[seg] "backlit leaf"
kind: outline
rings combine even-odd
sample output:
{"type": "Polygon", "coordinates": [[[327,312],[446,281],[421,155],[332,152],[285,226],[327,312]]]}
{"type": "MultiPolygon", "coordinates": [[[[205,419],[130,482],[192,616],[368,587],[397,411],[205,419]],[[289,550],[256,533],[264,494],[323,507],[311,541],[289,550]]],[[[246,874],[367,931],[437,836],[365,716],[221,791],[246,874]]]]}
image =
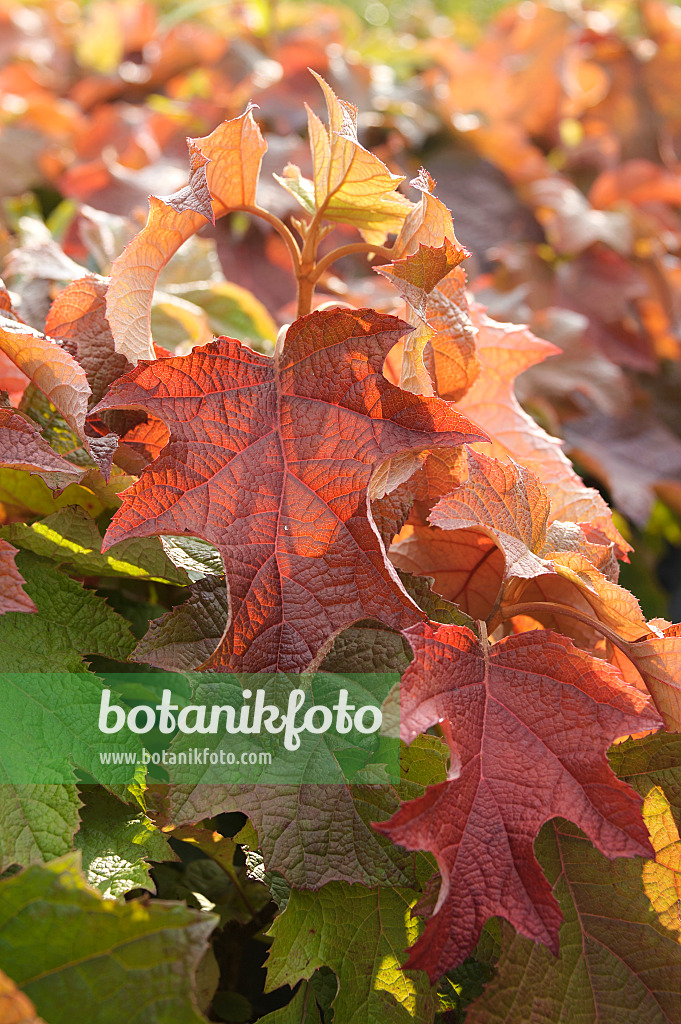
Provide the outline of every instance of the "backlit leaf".
{"type": "Polygon", "coordinates": [[[613,770],[643,796],[643,813],[656,859],[606,861],[575,828],[560,820],[545,825],[535,848],[565,917],[560,933],[560,952],[557,960],[549,951],[502,926],[503,947],[496,974],[483,995],[468,1011],[467,1020],[474,1024],[535,1024],[548,1020],[567,1022],[578,1016],[586,1024],[619,1024],[634,1012],[637,1024],[672,1024],[681,1005],[681,950],[678,902],[681,889],[681,846],[678,830],[680,755],[678,736],[661,734],[616,745],[609,754],[613,770]]]}
{"type": "MultiPolygon", "coordinates": [[[[112,266],[107,302],[108,318],[118,351],[135,364],[139,358],[154,358],[153,345],[149,328],[149,317],[154,288],[161,270],[183,242],[206,222],[205,214],[186,208],[180,213],[166,200],[151,195],[149,216],[145,228],[137,235],[112,266]]],[[[232,209],[254,205],[260,164],[266,145],[249,109],[243,115],[230,121],[226,121],[207,137],[189,140],[194,152],[209,161],[205,168],[207,184],[213,203],[213,212],[216,219],[232,209]]]]}
{"type": "Polygon", "coordinates": [[[98,408],[143,407],[166,422],[172,437],[161,456],[128,492],[106,535],[105,546],[133,536],[192,533],[214,544],[223,556],[230,592],[232,620],[221,644],[206,666],[239,669],[294,671],[306,667],[332,636],[359,619],[374,618],[398,629],[422,617],[393,575],[367,509],[367,490],[374,466],[394,455],[481,438],[481,432],[441,400],[411,395],[389,384],[381,372],[386,353],[406,330],[401,320],[369,311],[327,310],[301,318],[289,329],[283,350],[274,361],[225,338],[183,357],[142,365],[118,382],[98,408]],[[333,573],[334,588],[327,586],[327,573],[333,573]]]}
{"type": "Polygon", "coordinates": [[[534,840],[544,822],[558,815],[569,815],[608,857],[647,855],[650,847],[640,813],[640,799],[613,775],[604,756],[608,745],[621,734],[656,726],[658,719],[639,692],[626,685],[614,668],[574,648],[563,636],[540,631],[509,637],[490,647],[464,627],[442,626],[435,631],[423,623],[406,632],[416,657],[401,682],[401,736],[407,741],[439,722],[446,721],[452,756],[449,781],[430,787],[424,796],[403,806],[391,820],[376,827],[410,849],[428,849],[436,856],[443,880],[435,913],[410,956],[409,965],[427,970],[433,979],[462,961],[471,951],[487,918],[499,915],[508,919],[521,933],[556,950],[561,914],[532,851],[534,840]]]}
{"type": "Polygon", "coordinates": [[[315,893],[293,892],[286,908],[270,930],[274,938],[267,961],[267,985],[271,990],[284,983],[294,984],[301,978],[309,979],[317,968],[328,966],[337,974],[338,992],[332,1004],[335,1024],[398,1024],[433,1019],[435,1002],[427,976],[421,971],[404,970],[401,965],[404,950],[418,935],[418,923],[410,917],[414,896],[398,889],[379,888],[371,889],[332,882],[315,893]]]}

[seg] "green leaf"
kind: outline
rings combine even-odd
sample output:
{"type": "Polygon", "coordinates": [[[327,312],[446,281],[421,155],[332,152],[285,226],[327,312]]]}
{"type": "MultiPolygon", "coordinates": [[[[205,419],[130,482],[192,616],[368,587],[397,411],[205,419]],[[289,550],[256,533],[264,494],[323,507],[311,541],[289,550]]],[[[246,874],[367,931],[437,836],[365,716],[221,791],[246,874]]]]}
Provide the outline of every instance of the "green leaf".
{"type": "MultiPolygon", "coordinates": [[[[99,597],[60,573],[53,564],[23,551],[16,557],[28,590],[38,609],[36,613],[8,613],[0,618],[0,850],[0,865],[27,864],[61,855],[72,847],[72,838],[78,827],[80,802],[75,785],[59,785],[55,782],[75,782],[74,764],[98,772],[98,748],[133,751],[137,745],[130,736],[103,744],[97,725],[102,688],[100,681],[86,670],[81,658],[90,653],[123,660],[135,642],[126,622],[99,597]]],[[[112,770],[122,783],[134,776],[134,766],[123,765],[112,770]]]]}
{"type": "Polygon", "coordinates": [[[142,888],[155,893],[155,886],[149,874],[148,861],[163,861],[174,860],[175,856],[165,837],[143,813],[126,805],[100,787],[85,787],[80,791],[83,801],[80,830],[75,837],[75,848],[81,851],[83,870],[89,883],[106,897],[122,896],[134,888],[142,888]]]}
{"type": "Polygon", "coordinates": [[[270,314],[260,301],[247,290],[231,282],[220,281],[207,283],[195,283],[172,289],[186,300],[201,308],[206,312],[210,329],[214,335],[233,337],[254,344],[259,350],[271,352],[277,335],[277,328],[270,314]]]}
{"type": "Polygon", "coordinates": [[[267,963],[267,990],[310,978],[316,969],[328,965],[338,977],[338,992],[333,1002],[334,1024],[410,1024],[414,1021],[431,1021],[437,1005],[427,976],[421,971],[404,971],[401,966],[406,948],[418,938],[419,922],[410,916],[416,894],[400,889],[377,888],[369,890],[359,885],[331,883],[314,893],[293,890],[287,907],[271,928],[273,942],[267,963]]]}
{"type": "Polygon", "coordinates": [[[423,576],[416,576],[411,573],[397,569],[398,575],[407,592],[432,621],[447,624],[456,624],[476,630],[474,620],[456,605],[434,592],[431,588],[434,581],[431,577],[423,576]]]}
{"type": "Polygon", "coordinates": [[[162,536],[160,540],[167,556],[179,570],[186,572],[188,578],[193,582],[197,581],[209,575],[224,576],[224,565],[219,551],[206,541],[190,536],[162,536]]]}
{"type": "MultiPolygon", "coordinates": [[[[415,857],[388,841],[371,827],[372,822],[386,819],[398,808],[400,799],[411,799],[421,795],[425,786],[446,779],[447,748],[438,737],[420,737],[408,747],[403,746],[400,762],[400,785],[281,785],[267,784],[231,785],[191,784],[171,786],[170,819],[179,824],[193,822],[224,812],[241,811],[251,818],[266,871],[280,874],[292,885],[313,889],[334,879],[368,885],[387,884],[407,886],[420,884],[433,873],[433,859],[422,855],[415,857]],[[313,834],[320,837],[320,843],[310,841],[313,834]]],[[[322,671],[378,673],[404,670],[410,661],[402,635],[367,625],[359,625],[343,632],[321,667],[322,671]]],[[[200,675],[197,679],[210,680],[211,676],[200,675]]]]}
{"type": "Polygon", "coordinates": [[[99,655],[124,662],[136,643],[127,622],[109,607],[103,599],[61,573],[55,565],[25,550],[17,555],[16,564],[26,583],[26,590],[38,608],[38,613],[8,613],[0,618],[0,672],[84,672],[83,655],[99,655]]]}
{"type": "Polygon", "coordinates": [[[681,883],[681,843],[678,832],[681,810],[681,736],[661,734],[616,745],[609,754],[613,770],[644,796],[643,814],[656,855],[655,860],[627,859],[606,860],[573,825],[557,820],[545,825],[534,847],[564,914],[558,959],[542,946],[516,935],[508,924],[502,922],[502,950],[496,977],[468,1012],[465,1024],[532,1024],[549,1020],[561,1024],[579,1019],[580,1024],[614,1024],[635,1019],[636,1024],[669,1024],[678,1020],[681,1012],[681,919],[678,912],[681,883]]]}
{"type": "Polygon", "coordinates": [[[61,414],[49,400],[34,384],[30,383],[23,394],[19,407],[22,412],[35,422],[43,438],[54,451],[83,469],[96,468],[96,464],[84,446],[83,442],[61,414]]]}
{"type": "Polygon", "coordinates": [[[27,865],[32,863],[50,860],[72,850],[73,837],[79,826],[79,811],[81,802],[75,785],[12,785],[2,779],[4,772],[0,764],[0,869],[4,870],[13,864],[27,865]]]}
{"type": "Polygon", "coordinates": [[[70,506],[55,512],[46,518],[31,524],[13,523],[3,528],[0,534],[14,544],[67,567],[69,571],[82,576],[122,576],[185,585],[190,582],[190,577],[165,550],[160,538],[133,539],[116,545],[104,554],[101,553],[102,537],[94,521],[81,507],[70,506]]]}
{"type": "Polygon", "coordinates": [[[293,998],[285,1007],[279,1008],[258,1019],[257,1024],[321,1024],[321,1018],[314,992],[310,983],[304,983],[298,990],[293,998]]]}
{"type": "Polygon", "coordinates": [[[33,867],[0,883],[0,966],[16,983],[50,1024],[73,1024],[77,1021],[113,1024],[205,1024],[205,1018],[196,1008],[193,996],[193,976],[216,920],[213,915],[195,912],[181,905],[134,901],[127,903],[105,900],[87,886],[79,871],[78,857],[71,855],[44,867],[33,867]]]}

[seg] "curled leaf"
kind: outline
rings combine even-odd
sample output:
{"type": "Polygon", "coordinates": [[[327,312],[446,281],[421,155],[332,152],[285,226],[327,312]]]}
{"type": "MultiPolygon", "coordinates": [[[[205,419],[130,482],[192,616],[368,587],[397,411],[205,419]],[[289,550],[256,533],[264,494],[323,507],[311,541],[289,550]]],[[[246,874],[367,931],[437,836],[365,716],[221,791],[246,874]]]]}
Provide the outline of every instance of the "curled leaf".
{"type": "MultiPolygon", "coordinates": [[[[114,263],[111,270],[111,283],[107,297],[107,313],[117,351],[134,364],[140,358],[154,358],[149,322],[154,288],[161,270],[181,245],[205,223],[206,212],[196,210],[196,203],[171,197],[167,199],[151,196],[149,217],[145,226],[114,263]]],[[[233,209],[255,204],[256,190],[261,161],[266,145],[249,109],[244,114],[221,125],[207,137],[190,140],[190,151],[196,166],[190,188],[203,167],[216,218],[233,209]],[[199,159],[208,161],[199,167],[199,159]]]]}

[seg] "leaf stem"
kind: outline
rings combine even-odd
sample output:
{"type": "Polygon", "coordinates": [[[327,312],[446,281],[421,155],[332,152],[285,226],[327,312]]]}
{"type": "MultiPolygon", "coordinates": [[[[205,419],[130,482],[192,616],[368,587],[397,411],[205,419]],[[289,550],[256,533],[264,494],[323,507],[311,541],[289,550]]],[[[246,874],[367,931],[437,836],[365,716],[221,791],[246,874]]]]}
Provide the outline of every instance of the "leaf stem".
{"type": "Polygon", "coordinates": [[[313,272],[313,281],[316,282],[333,263],[342,258],[354,254],[371,253],[382,256],[390,260],[391,248],[381,245],[363,242],[347,244],[332,251],[322,258],[317,264],[313,272]]]}
{"type": "Polygon", "coordinates": [[[297,273],[301,260],[301,252],[295,237],[286,224],[273,214],[258,205],[242,205],[230,207],[229,212],[244,212],[249,213],[269,223],[279,234],[287,245],[291,257],[295,272],[297,273]]]}
{"type": "Polygon", "coordinates": [[[586,624],[601,634],[623,653],[632,662],[628,643],[610,628],[596,619],[567,605],[551,602],[526,602],[500,608],[498,612],[502,619],[509,619],[517,615],[532,615],[536,612],[545,613],[561,614],[586,624]]]}

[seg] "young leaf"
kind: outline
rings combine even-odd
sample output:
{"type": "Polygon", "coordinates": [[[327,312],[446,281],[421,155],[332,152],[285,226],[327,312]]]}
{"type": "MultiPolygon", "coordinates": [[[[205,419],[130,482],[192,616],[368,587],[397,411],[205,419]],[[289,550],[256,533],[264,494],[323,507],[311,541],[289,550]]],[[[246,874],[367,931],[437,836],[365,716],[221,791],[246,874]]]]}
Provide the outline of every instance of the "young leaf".
{"type": "Polygon", "coordinates": [[[328,965],[338,977],[338,992],[332,1004],[334,1024],[406,1024],[433,1019],[436,1004],[427,976],[420,972],[403,969],[401,965],[404,949],[413,942],[419,931],[417,921],[410,917],[415,895],[399,889],[371,889],[332,882],[315,893],[292,892],[288,905],[272,927],[273,941],[267,962],[267,989],[271,990],[283,984],[294,984],[301,978],[309,979],[317,968],[328,965]]]}
{"type": "MultiPolygon", "coordinates": [[[[160,272],[182,243],[206,222],[206,213],[198,212],[184,201],[178,204],[177,195],[167,200],[151,195],[149,216],[145,227],[132,241],[112,266],[107,302],[108,319],[118,352],[125,356],[134,364],[140,358],[153,358],[154,352],[149,326],[150,311],[154,288],[160,272]]],[[[244,114],[221,125],[207,137],[189,140],[196,161],[200,157],[208,161],[205,167],[207,186],[213,201],[213,216],[220,217],[230,210],[254,205],[261,160],[267,147],[249,108],[244,114]]]]}
{"type": "MultiPolygon", "coordinates": [[[[504,589],[504,603],[506,607],[527,602],[536,602],[567,606],[596,619],[616,632],[623,640],[634,641],[648,635],[649,629],[638,602],[632,593],[609,580],[591,564],[587,557],[578,552],[550,552],[550,572],[528,579],[510,579],[504,589]]],[[[584,642],[587,646],[593,643],[595,635],[590,626],[582,624],[569,615],[562,615],[557,607],[535,608],[531,613],[534,618],[584,642]]]]}
{"type": "Polygon", "coordinates": [[[194,973],[218,918],[213,915],[194,911],[179,904],[105,901],[82,880],[78,857],[72,855],[42,867],[33,867],[0,883],[0,965],[52,1024],[72,1024],[76,1020],[95,1020],[100,1024],[193,1024],[205,1024],[205,1018],[196,1008],[193,992],[194,973]]]}
{"type": "Polygon", "coordinates": [[[87,452],[101,468],[107,478],[110,471],[112,458],[117,442],[115,433],[93,439],[85,435],[85,421],[91,392],[84,370],[68,352],[48,336],[0,315],[0,349],[30,378],[32,383],[48,400],[61,415],[82,442],[87,452]]]}
{"type": "Polygon", "coordinates": [[[416,337],[407,339],[404,344],[400,377],[401,386],[416,393],[432,394],[431,377],[439,396],[455,402],[467,392],[479,375],[480,365],[475,346],[475,330],[470,318],[465,292],[466,275],[458,265],[469,253],[446,238],[441,247],[420,246],[416,254],[375,269],[392,281],[423,323],[416,337]]]}
{"type": "Polygon", "coordinates": [[[232,616],[228,631],[206,667],[250,671],[295,671],[306,667],[335,634],[355,621],[371,617],[399,630],[422,617],[395,577],[371,520],[366,497],[373,469],[390,456],[485,438],[483,432],[439,399],[412,395],[391,385],[381,373],[386,354],[408,327],[400,320],[368,310],[326,310],[301,318],[289,329],[283,350],[274,361],[226,338],[187,355],[140,366],[119,381],[97,408],[144,407],[167,423],[172,438],[160,457],[126,493],[105,538],[105,547],[132,536],[192,533],[214,544],[223,556],[230,592],[232,616]]]}
{"type": "Polygon", "coordinates": [[[641,693],[626,685],[612,667],[581,652],[563,637],[543,630],[509,637],[490,647],[464,627],[419,625],[406,632],[416,656],[401,683],[401,733],[406,742],[442,720],[448,723],[452,761],[449,781],[431,787],[422,798],[404,805],[390,821],[375,827],[409,849],[427,849],[436,856],[443,878],[436,912],[411,954],[409,965],[427,970],[432,979],[463,960],[474,947],[487,917],[504,916],[523,934],[556,950],[561,913],[533,854],[533,842],[542,824],[556,815],[569,815],[607,857],[648,855],[650,848],[636,793],[613,776],[604,755],[611,741],[628,732],[657,727],[659,721],[641,693]]]}
{"type": "Polygon", "coordinates": [[[415,254],[421,245],[437,247],[444,245],[447,240],[458,247],[458,243],[454,231],[451,211],[434,194],[436,183],[426,169],[422,167],[416,177],[409,184],[421,193],[421,201],[412,207],[407,216],[391,251],[393,260],[415,254]]]}
{"type": "Polygon", "coordinates": [[[447,237],[440,247],[427,246],[419,243],[417,252],[410,256],[394,260],[388,265],[373,268],[391,281],[402,296],[412,307],[418,316],[424,321],[428,319],[428,304],[431,294],[439,283],[468,256],[467,251],[453,242],[447,237]]]}
{"type": "Polygon", "coordinates": [[[329,117],[328,130],[313,111],[308,108],[308,126],[313,165],[313,182],[303,179],[297,167],[289,165],[277,180],[294,195],[308,212],[330,221],[351,224],[359,230],[366,241],[382,244],[390,232],[399,231],[412,204],[395,189],[405,179],[391,173],[379,158],[362,147],[357,138],[357,110],[352,104],[339,99],[323,79],[313,72],[324,93],[329,117]]]}

